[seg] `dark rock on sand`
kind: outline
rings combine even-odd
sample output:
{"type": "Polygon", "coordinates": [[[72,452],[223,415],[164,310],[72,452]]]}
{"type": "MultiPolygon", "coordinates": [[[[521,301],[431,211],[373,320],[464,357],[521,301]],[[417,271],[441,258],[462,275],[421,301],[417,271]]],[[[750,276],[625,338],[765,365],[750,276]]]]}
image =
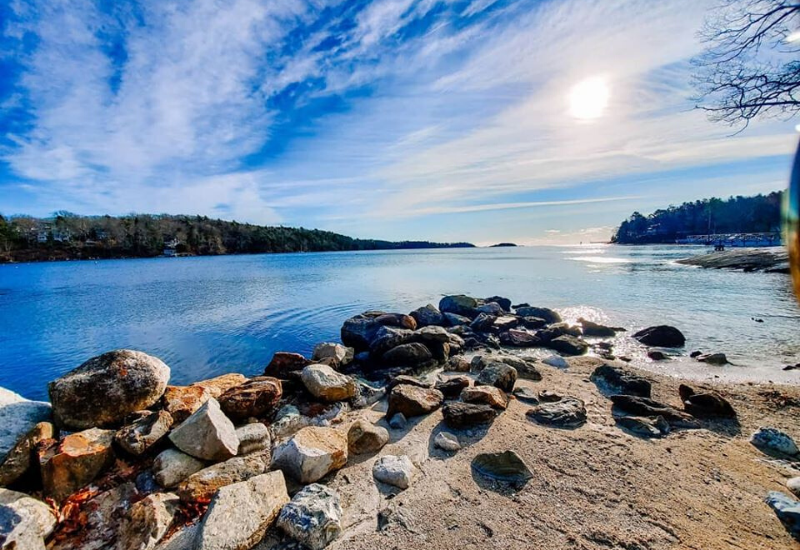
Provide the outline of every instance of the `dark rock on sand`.
{"type": "Polygon", "coordinates": [[[589,337],[614,337],[618,331],[623,331],[624,329],[617,327],[611,327],[590,321],[580,317],[577,322],[582,326],[583,335],[589,337]]]}
{"type": "Polygon", "coordinates": [[[475,384],[482,385],[494,386],[505,392],[512,392],[517,379],[517,372],[515,368],[500,362],[492,362],[481,371],[475,384]]]}
{"type": "Polygon", "coordinates": [[[646,328],[635,333],[633,337],[644,345],[656,347],[669,347],[667,348],[681,347],[685,345],[685,337],[677,328],[667,325],[659,325],[646,328]]]}
{"type": "Polygon", "coordinates": [[[710,391],[698,391],[688,385],[682,384],[679,387],[679,393],[684,404],[685,410],[694,416],[699,417],[715,417],[736,418],[736,413],[732,406],[726,399],[716,392],[710,391]]]}
{"type": "Polygon", "coordinates": [[[640,437],[653,438],[663,437],[670,432],[670,426],[664,418],[659,416],[654,418],[629,416],[619,416],[614,418],[617,425],[640,437]]]}
{"type": "Polygon", "coordinates": [[[595,369],[590,378],[597,384],[603,386],[614,393],[633,395],[644,397],[651,397],[651,383],[642,377],[626,371],[620,368],[609,365],[601,365],[595,369]]]}
{"type": "Polygon", "coordinates": [[[514,397],[520,401],[532,405],[539,405],[539,400],[535,392],[526,387],[516,387],[513,393],[514,397]]]}
{"type": "Polygon", "coordinates": [[[492,453],[482,453],[476,456],[472,462],[472,467],[474,471],[481,475],[500,481],[515,483],[525,482],[533,477],[532,471],[519,456],[513,451],[507,451],[492,453]]]}
{"type": "Polygon", "coordinates": [[[545,344],[550,348],[566,355],[576,356],[585,354],[588,350],[588,344],[580,338],[569,335],[564,335],[556,338],[545,344]]]}
{"type": "Polygon", "coordinates": [[[542,319],[547,323],[558,323],[562,321],[560,314],[553,310],[548,308],[525,306],[521,307],[516,307],[515,312],[518,316],[525,317],[534,317],[542,319]]]}
{"type": "Polygon", "coordinates": [[[629,395],[611,395],[610,399],[618,409],[633,415],[652,417],[657,416],[661,416],[669,422],[670,426],[682,428],[698,428],[699,426],[695,420],[688,414],[678,410],[668,405],[656,401],[649,398],[629,395]]]}
{"type": "Polygon", "coordinates": [[[587,415],[583,401],[579,399],[570,397],[566,397],[555,403],[543,403],[533,408],[526,413],[526,416],[541,424],[555,427],[566,428],[576,428],[586,423],[587,415]]]}
{"type": "Polygon", "coordinates": [[[445,404],[442,410],[444,423],[451,428],[456,429],[464,429],[479,425],[491,423],[495,418],[497,413],[493,408],[488,405],[482,404],[474,404],[459,402],[450,402],[445,404]]]}
{"type": "Polygon", "coordinates": [[[663,352],[659,350],[648,350],[647,355],[651,360],[656,361],[663,361],[668,359],[668,356],[663,352]]]}
{"type": "Polygon", "coordinates": [[[446,399],[453,399],[458,397],[461,393],[463,389],[469,387],[471,383],[471,379],[466,376],[456,376],[437,382],[434,387],[443,394],[446,399]]]}

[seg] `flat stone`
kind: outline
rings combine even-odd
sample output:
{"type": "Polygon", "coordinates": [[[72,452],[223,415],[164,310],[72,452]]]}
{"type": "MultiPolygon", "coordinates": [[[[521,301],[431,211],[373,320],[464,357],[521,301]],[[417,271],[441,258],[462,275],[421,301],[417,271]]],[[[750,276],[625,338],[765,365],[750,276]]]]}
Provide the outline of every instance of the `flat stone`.
{"type": "Polygon", "coordinates": [[[196,541],[197,550],[248,550],[264,538],[266,531],[274,522],[283,507],[289,500],[283,473],[278,470],[258,475],[245,481],[232,484],[221,488],[213,498],[206,514],[201,522],[196,541]]]}
{"type": "Polygon", "coordinates": [[[387,455],[377,459],[373,465],[373,476],[377,481],[403,489],[407,489],[410,485],[416,473],[416,469],[408,456],[404,455],[399,456],[387,455]]]}
{"type": "Polygon", "coordinates": [[[476,381],[476,385],[484,385],[493,386],[498,388],[505,392],[512,392],[517,379],[517,372],[515,368],[503,363],[497,362],[493,362],[481,371],[476,381]]]}
{"type": "Polygon", "coordinates": [[[611,395],[610,399],[618,409],[632,415],[652,417],[653,416],[660,416],[669,422],[670,426],[684,428],[696,428],[700,425],[688,414],[678,410],[670,406],[648,398],[629,395],[611,395]]]}
{"type": "Polygon", "coordinates": [[[183,422],[213,396],[208,389],[198,386],[167,386],[162,399],[163,404],[162,408],[171,415],[176,424],[183,422]]]}
{"type": "Polygon", "coordinates": [[[695,357],[697,361],[715,365],[725,365],[730,363],[724,353],[712,353],[710,354],[701,354],[695,357]]]}
{"type": "Polygon", "coordinates": [[[543,364],[556,368],[565,369],[569,367],[567,360],[563,357],[559,355],[550,355],[542,360],[543,364]]]}
{"type": "Polygon", "coordinates": [[[526,387],[518,387],[514,390],[513,394],[519,401],[534,405],[539,405],[539,400],[537,394],[532,390],[526,387]]]}
{"type": "Polygon", "coordinates": [[[508,405],[508,398],[504,392],[498,388],[491,386],[475,386],[466,388],[461,392],[461,400],[466,403],[470,403],[485,404],[499,410],[505,410],[508,405]]]}
{"type": "Polygon", "coordinates": [[[276,352],[264,371],[264,375],[274,377],[281,379],[287,379],[291,373],[300,371],[312,362],[300,354],[288,352],[276,352]]]}
{"type": "Polygon", "coordinates": [[[789,456],[797,456],[800,452],[795,442],[792,437],[777,428],[767,427],[760,427],[750,436],[750,443],[763,451],[777,453],[789,456]]]}
{"type": "Polygon", "coordinates": [[[432,384],[429,382],[421,380],[413,376],[400,374],[391,378],[386,385],[387,391],[391,391],[395,387],[404,384],[424,388],[431,388],[432,384]]]}
{"type": "Polygon", "coordinates": [[[564,428],[576,428],[586,423],[587,415],[583,401],[576,398],[568,397],[554,403],[542,403],[527,412],[525,415],[543,425],[564,428]]]}
{"type": "Polygon", "coordinates": [[[397,413],[401,413],[407,418],[429,414],[440,407],[443,401],[444,397],[438,390],[413,386],[406,384],[402,384],[393,388],[389,395],[387,415],[390,417],[397,413]]]}
{"type": "Polygon", "coordinates": [[[388,430],[380,426],[375,425],[365,420],[361,419],[352,423],[348,431],[347,439],[349,452],[353,454],[360,454],[376,452],[388,443],[389,439],[389,435],[388,430]]]}
{"type": "Polygon", "coordinates": [[[253,378],[240,385],[230,388],[220,395],[218,399],[219,405],[223,413],[231,419],[240,421],[249,418],[259,418],[267,416],[274,412],[282,396],[282,384],[280,380],[272,377],[263,376],[253,378]]]}
{"type": "MultiPolygon", "coordinates": [[[[38,422],[29,431],[20,437],[10,451],[5,454],[5,458],[0,465],[0,486],[6,486],[11,484],[27,473],[33,464],[33,458],[36,447],[41,442],[55,437],[55,428],[51,422],[38,422]]],[[[0,432],[8,434],[10,440],[14,438],[13,434],[18,433],[23,424],[6,417],[0,411],[0,432]]],[[[48,403],[47,411],[51,410],[48,403]]],[[[5,436],[0,435],[0,440],[5,436]]]]}
{"type": "Polygon", "coordinates": [[[253,422],[235,429],[239,444],[237,456],[241,456],[271,449],[271,438],[269,429],[264,423],[258,422],[253,422]]]}
{"type": "Polygon", "coordinates": [[[173,488],[193,474],[201,470],[206,467],[206,463],[182,452],[176,449],[167,449],[159,454],[155,459],[153,463],[152,469],[156,482],[161,486],[165,488],[173,488]]]}
{"type": "Polygon", "coordinates": [[[72,429],[81,429],[120,425],[131,412],[149,408],[157,402],[163,394],[170,376],[170,368],[157,358],[142,352],[129,350],[115,350],[90,359],[75,369],[51,382],[48,387],[54,417],[57,424],[72,429]]]}
{"type": "Polygon", "coordinates": [[[520,320],[517,316],[502,315],[495,318],[493,322],[493,329],[499,332],[503,332],[516,327],[520,324],[520,320]]]}
{"type": "Polygon", "coordinates": [[[541,390],[538,394],[538,398],[540,402],[547,403],[552,403],[557,402],[562,400],[563,396],[555,391],[549,390],[541,390]]]}
{"type": "Polygon", "coordinates": [[[640,437],[655,438],[659,438],[670,433],[669,424],[660,416],[655,418],[649,417],[620,416],[614,418],[617,425],[640,437]]]}
{"type": "Polygon", "coordinates": [[[640,396],[649,398],[651,394],[651,383],[647,380],[639,376],[617,367],[605,364],[596,368],[591,375],[590,379],[608,391],[618,394],[624,394],[640,396]]]}
{"type": "Polygon", "coordinates": [[[345,347],[341,344],[329,342],[316,344],[312,354],[312,362],[328,365],[333,368],[337,369],[348,364],[353,359],[353,349],[345,347]]]}
{"type": "Polygon", "coordinates": [[[289,536],[311,550],[321,550],[335,540],[342,532],[342,510],[338,493],[330,487],[315,483],[307,486],[297,493],[281,510],[276,523],[277,527],[289,536]]]}
{"type": "Polygon", "coordinates": [[[474,471],[484,476],[500,481],[512,483],[524,483],[533,477],[531,470],[519,456],[516,452],[509,450],[503,452],[485,453],[477,455],[473,460],[471,465],[474,471]]]}
{"type": "Polygon", "coordinates": [[[56,524],[56,518],[48,505],[23,493],[6,489],[0,489],[0,548],[11,550],[45,549],[44,539],[52,533],[56,524]]]}
{"type": "Polygon", "coordinates": [[[458,402],[448,402],[442,409],[444,423],[451,428],[456,429],[463,429],[490,423],[496,418],[497,412],[489,405],[458,402]]]}
{"type": "Polygon", "coordinates": [[[239,442],[233,424],[221,410],[217,400],[212,398],[203,405],[185,421],[170,433],[169,438],[180,450],[198,459],[216,461],[225,460],[235,455],[238,451],[239,442]]]}
{"type": "Polygon", "coordinates": [[[460,450],[461,446],[456,435],[442,431],[437,434],[434,439],[434,445],[438,448],[450,452],[454,452],[460,450]]]}
{"type": "Polygon", "coordinates": [[[204,388],[210,393],[213,398],[219,398],[223,393],[232,388],[244,384],[248,379],[244,375],[237,373],[228,373],[212,378],[194,383],[192,386],[204,388]]]}
{"type": "Polygon", "coordinates": [[[175,516],[179,501],[178,497],[171,493],[156,493],[148,496],[132,505],[122,522],[119,535],[117,550],[153,550],[166,533],[175,516]]]}
{"type": "Polygon", "coordinates": [[[169,412],[163,411],[153,412],[147,411],[147,413],[133,423],[124,427],[117,431],[115,438],[116,442],[122,449],[131,454],[137,456],[142,454],[149,449],[167,435],[173,423],[173,420],[169,412]]]}
{"type": "Polygon", "coordinates": [[[461,394],[462,390],[470,386],[471,384],[471,379],[466,376],[454,376],[440,381],[435,384],[435,389],[441,392],[446,399],[451,399],[456,398],[461,394]]]}
{"type": "Polygon", "coordinates": [[[313,364],[304,368],[301,373],[301,379],[308,392],[315,397],[324,401],[331,402],[341,401],[355,397],[357,390],[357,385],[353,378],[339,373],[329,366],[322,364],[313,364]]]}
{"type": "Polygon", "coordinates": [[[269,450],[240,457],[235,457],[223,462],[209,466],[192,474],[178,485],[177,493],[183,502],[208,502],[215,493],[222,487],[241,482],[266,472],[270,466],[270,455],[269,450]]]}
{"type": "Polygon", "coordinates": [[[275,450],[272,462],[273,467],[281,470],[301,483],[314,483],[329,473],[341,468],[347,463],[348,455],[348,445],[347,438],[340,432],[332,428],[310,426],[300,430],[290,439],[275,450]]]}
{"type": "Polygon", "coordinates": [[[112,446],[115,432],[111,430],[93,429],[71,434],[60,441],[50,440],[50,444],[39,450],[39,460],[45,494],[59,502],[90,483],[107,467],[114,462],[114,454],[112,446]]]}

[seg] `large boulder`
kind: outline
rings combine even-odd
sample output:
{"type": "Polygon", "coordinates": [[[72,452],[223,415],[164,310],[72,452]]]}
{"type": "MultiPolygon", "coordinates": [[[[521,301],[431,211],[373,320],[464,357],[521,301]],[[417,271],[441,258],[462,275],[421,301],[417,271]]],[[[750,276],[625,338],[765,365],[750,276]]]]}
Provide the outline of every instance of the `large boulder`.
{"type": "Polygon", "coordinates": [[[159,454],[154,460],[152,469],[156,482],[164,488],[173,488],[190,476],[206,467],[206,463],[182,452],[176,449],[167,449],[159,454]]]}
{"type": "Polygon", "coordinates": [[[505,392],[512,392],[517,379],[517,372],[515,368],[500,362],[492,362],[479,373],[476,381],[476,385],[486,385],[496,387],[505,392]]]}
{"type": "Polygon", "coordinates": [[[382,358],[388,365],[397,366],[415,366],[424,365],[433,361],[433,356],[429,348],[424,344],[417,342],[402,344],[389,350],[383,354],[382,358]]]}
{"type": "Polygon", "coordinates": [[[181,500],[185,502],[206,502],[222,487],[241,482],[268,471],[270,467],[270,455],[269,450],[240,457],[235,457],[226,461],[206,467],[190,475],[178,485],[177,492],[181,500]]]}
{"type": "Polygon", "coordinates": [[[338,369],[352,361],[353,357],[353,349],[345,347],[341,344],[329,342],[324,342],[316,345],[312,354],[312,361],[316,363],[320,363],[328,365],[334,369],[338,369]]]}
{"type": "Polygon", "coordinates": [[[55,420],[61,426],[78,430],[95,427],[117,426],[132,412],[148,408],[156,403],[164,393],[170,376],[170,368],[159,359],[142,352],[124,349],[108,352],[87,361],[75,369],[50,383],[48,387],[55,420]]]}
{"type": "Polygon", "coordinates": [[[612,395],[609,397],[616,408],[628,414],[648,417],[661,416],[673,427],[680,428],[697,428],[699,426],[692,416],[684,412],[680,411],[669,405],[661,403],[649,398],[622,394],[624,395],[612,395]]]}
{"type": "Polygon", "coordinates": [[[415,333],[411,330],[402,328],[387,326],[381,326],[375,333],[375,335],[369,346],[370,357],[374,359],[380,359],[385,353],[398,346],[412,342],[415,338],[415,333]]]}
{"type": "Polygon", "coordinates": [[[36,440],[34,444],[43,438],[52,437],[52,433],[48,435],[41,432],[47,427],[36,427],[40,423],[48,421],[51,417],[51,405],[47,403],[27,400],[18,394],[4,388],[0,388],[0,485],[6,485],[14,481],[27,471],[30,464],[31,451],[33,447],[31,443],[32,438],[36,440]]]}
{"type": "Polygon", "coordinates": [[[456,429],[467,429],[476,426],[490,423],[497,417],[497,412],[490,405],[458,402],[448,402],[442,409],[444,423],[451,428],[456,429]]]}
{"type": "Polygon", "coordinates": [[[583,401],[579,399],[570,397],[566,397],[556,402],[548,403],[542,403],[528,411],[526,415],[540,424],[562,428],[575,428],[585,424],[587,417],[587,413],[583,401]]]}
{"type": "Polygon", "coordinates": [[[117,550],[153,550],[158,542],[164,537],[176,514],[179,500],[176,495],[169,493],[156,493],[148,496],[132,505],[121,523],[117,550]]]}
{"type": "Polygon", "coordinates": [[[226,390],[218,399],[221,410],[231,419],[239,421],[253,417],[263,417],[273,413],[282,395],[282,385],[280,380],[272,377],[261,376],[253,378],[242,384],[226,390]]]}
{"type": "Polygon", "coordinates": [[[407,489],[410,485],[416,473],[416,469],[409,457],[405,455],[397,456],[387,455],[377,459],[373,465],[373,476],[377,481],[403,489],[407,489]]]}
{"type": "Polygon", "coordinates": [[[212,398],[201,407],[190,417],[170,433],[169,437],[175,446],[185,453],[202,460],[219,461],[227,459],[237,454],[239,443],[233,424],[221,410],[217,400],[212,398]]]}
{"type": "Polygon", "coordinates": [[[173,422],[171,415],[167,412],[162,410],[157,412],[143,411],[143,415],[131,424],[124,427],[117,431],[115,438],[118,445],[127,452],[138,457],[157,443],[168,434],[173,422]]]}
{"type": "Polygon", "coordinates": [[[340,432],[332,428],[322,427],[305,427],[297,432],[294,436],[276,449],[273,456],[272,466],[283,471],[301,483],[314,483],[329,473],[341,468],[347,463],[348,455],[348,442],[346,437],[340,432]]]}
{"type": "Polygon", "coordinates": [[[656,347],[669,347],[667,348],[681,347],[685,345],[685,336],[677,328],[667,325],[660,325],[646,328],[634,333],[633,337],[644,345],[656,347]]]}
{"type": "Polygon", "coordinates": [[[647,397],[651,397],[651,383],[642,377],[615,366],[605,364],[596,368],[590,377],[599,387],[609,392],[617,394],[626,394],[647,397]]]}
{"type": "Polygon", "coordinates": [[[304,368],[301,373],[301,379],[308,392],[318,399],[329,402],[342,401],[354,397],[357,392],[357,385],[353,378],[339,373],[329,366],[324,364],[313,364],[304,368]]]}
{"type": "Polygon", "coordinates": [[[265,368],[264,375],[274,377],[281,379],[287,379],[291,373],[296,372],[301,370],[312,362],[300,354],[289,352],[276,352],[270,362],[265,368]]]}
{"type": "Polygon", "coordinates": [[[587,337],[602,337],[600,338],[614,337],[618,331],[623,331],[624,329],[617,327],[612,327],[604,325],[585,319],[581,317],[578,321],[582,328],[583,335],[587,337]]]}
{"type": "Polygon", "coordinates": [[[0,547],[4,550],[36,550],[45,548],[44,539],[50,535],[56,526],[56,518],[49,506],[43,502],[22,493],[5,489],[0,489],[0,547]]]}
{"type": "Polygon", "coordinates": [[[387,444],[389,440],[389,435],[388,430],[380,426],[375,425],[363,419],[359,419],[351,424],[347,435],[349,452],[353,454],[362,454],[366,453],[377,452],[387,444]]]}
{"type": "Polygon", "coordinates": [[[550,348],[566,355],[576,356],[585,354],[588,350],[589,346],[583,339],[570,335],[564,335],[553,339],[545,345],[550,348]]]}
{"type": "Polygon", "coordinates": [[[43,443],[38,452],[44,493],[59,503],[73,493],[92,482],[104,469],[112,464],[114,460],[113,443],[115,431],[94,428],[69,435],[59,442],[54,440],[43,443]]]}
{"type": "Polygon", "coordinates": [[[391,417],[397,413],[401,413],[407,418],[429,414],[440,407],[444,399],[443,395],[440,391],[429,388],[422,388],[406,384],[402,384],[393,388],[390,392],[388,402],[387,417],[391,417]]]}
{"type": "Polygon", "coordinates": [[[289,536],[311,550],[320,550],[324,548],[339,536],[342,531],[342,510],[338,493],[333,489],[323,485],[315,483],[307,486],[293,496],[290,502],[283,507],[276,522],[277,527],[289,536]]]}
{"type": "Polygon", "coordinates": [[[210,393],[211,397],[218,398],[229,389],[244,384],[248,379],[243,374],[237,373],[228,373],[212,378],[196,382],[191,386],[201,387],[210,393]]]}
{"type": "Polygon", "coordinates": [[[213,498],[201,523],[195,544],[197,550],[248,550],[262,540],[267,530],[274,522],[284,505],[290,502],[282,472],[277,471],[262,474],[242,482],[229,485],[220,489],[213,498]]]}
{"type": "Polygon", "coordinates": [[[476,310],[479,304],[476,299],[465,295],[449,295],[442,298],[439,303],[439,310],[444,313],[451,313],[471,318],[477,315],[476,310]]]}
{"type": "Polygon", "coordinates": [[[446,324],[446,320],[440,310],[431,304],[427,304],[427,305],[411,312],[410,314],[416,321],[418,327],[435,326],[443,326],[446,324]]]}
{"type": "Polygon", "coordinates": [[[529,317],[541,319],[549,324],[556,323],[560,323],[562,320],[561,316],[555,311],[549,308],[526,306],[515,308],[515,313],[521,317],[529,317]]]}
{"type": "Polygon", "coordinates": [[[346,320],[341,329],[341,339],[345,346],[352,347],[357,351],[361,351],[369,349],[371,343],[374,339],[379,329],[383,326],[374,319],[382,314],[378,312],[366,312],[346,320]]]}
{"type": "Polygon", "coordinates": [[[162,406],[163,410],[170,414],[176,424],[183,422],[212,397],[212,393],[206,388],[199,386],[167,386],[162,399],[162,406]]]}

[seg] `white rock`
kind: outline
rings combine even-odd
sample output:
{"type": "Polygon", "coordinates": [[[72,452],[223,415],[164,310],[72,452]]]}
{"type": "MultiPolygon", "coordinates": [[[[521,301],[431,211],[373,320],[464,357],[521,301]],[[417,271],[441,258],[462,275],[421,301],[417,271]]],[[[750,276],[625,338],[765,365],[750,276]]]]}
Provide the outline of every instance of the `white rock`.
{"type": "Polygon", "coordinates": [[[40,422],[49,420],[51,416],[51,407],[49,403],[28,400],[10,390],[0,387],[0,464],[5,460],[8,454],[22,438],[26,436],[40,422]]]}
{"type": "Polygon", "coordinates": [[[416,469],[408,456],[404,455],[398,456],[388,455],[380,458],[373,464],[373,475],[376,480],[403,489],[408,488],[413,479],[416,469]]]}
{"type": "Polygon", "coordinates": [[[569,367],[568,363],[564,357],[555,354],[549,356],[541,361],[543,363],[552,367],[565,369],[569,367]]]}
{"type": "Polygon", "coordinates": [[[342,513],[339,496],[334,489],[318,484],[310,484],[297,493],[288,504],[283,507],[277,521],[277,526],[292,538],[296,540],[312,550],[320,550],[324,548],[340,535],[342,531],[341,519],[342,513]]]}
{"type": "Polygon", "coordinates": [[[293,437],[275,450],[272,461],[273,467],[278,468],[302,483],[311,483],[317,481],[329,473],[342,467],[346,464],[348,457],[348,445],[346,436],[333,428],[317,427],[306,427],[297,432],[293,437]]]}
{"type": "Polygon", "coordinates": [[[456,436],[450,433],[446,432],[439,432],[434,439],[434,445],[439,448],[448,451],[452,452],[460,450],[461,446],[456,436]]]}
{"type": "Polygon", "coordinates": [[[271,448],[271,439],[269,430],[266,425],[260,422],[255,422],[236,428],[236,434],[239,440],[238,455],[244,455],[265,450],[271,448]]]}
{"type": "Polygon", "coordinates": [[[163,540],[156,546],[155,550],[193,550],[197,549],[195,544],[200,525],[198,522],[183,528],[171,536],[168,540],[163,540]]]}
{"type": "Polygon", "coordinates": [[[246,481],[222,487],[213,498],[197,535],[196,546],[197,550],[248,550],[261,540],[278,515],[281,509],[289,500],[283,473],[278,470],[256,476],[246,481]]]}
{"type": "Polygon", "coordinates": [[[198,459],[218,461],[225,460],[237,454],[239,443],[234,426],[221,410],[217,399],[211,398],[186,420],[170,433],[169,438],[180,450],[198,459]]]}
{"type": "Polygon", "coordinates": [[[786,484],[787,488],[796,496],[800,497],[800,476],[794,477],[789,479],[786,484]]]}
{"type": "Polygon", "coordinates": [[[761,427],[751,435],[750,442],[755,446],[762,450],[776,452],[791,456],[797,455],[800,451],[792,438],[787,434],[775,428],[769,427],[761,427]]]}
{"type": "Polygon", "coordinates": [[[148,496],[132,505],[123,519],[120,531],[117,550],[153,550],[166,533],[174,518],[179,501],[177,495],[170,493],[155,493],[148,496]]]}
{"type": "Polygon", "coordinates": [[[345,400],[351,398],[356,395],[357,387],[355,381],[350,377],[339,373],[329,366],[321,364],[312,364],[304,368],[301,373],[301,380],[308,391],[317,398],[325,401],[332,402],[345,400]]]}
{"type": "Polygon", "coordinates": [[[351,361],[353,357],[353,349],[349,348],[337,343],[326,342],[317,344],[313,350],[312,361],[329,365],[335,368],[345,365],[351,361]]]}
{"type": "Polygon", "coordinates": [[[199,471],[205,467],[207,464],[176,449],[167,449],[159,454],[154,460],[152,469],[157,483],[165,488],[171,488],[176,486],[191,475],[199,471]]]}
{"type": "Polygon", "coordinates": [[[0,489],[0,548],[4,549],[29,550],[37,550],[44,549],[44,540],[53,530],[56,524],[56,519],[48,505],[23,493],[5,489],[0,489]]]}

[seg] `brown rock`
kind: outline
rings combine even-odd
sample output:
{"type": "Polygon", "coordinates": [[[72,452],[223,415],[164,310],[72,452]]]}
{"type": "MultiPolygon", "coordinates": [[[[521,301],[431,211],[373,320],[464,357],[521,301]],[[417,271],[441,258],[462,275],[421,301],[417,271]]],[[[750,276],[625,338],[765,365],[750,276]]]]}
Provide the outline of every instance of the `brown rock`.
{"type": "Polygon", "coordinates": [[[176,513],[179,500],[177,496],[171,493],[156,493],[148,496],[132,505],[122,521],[117,548],[121,550],[153,550],[158,542],[163,538],[172,522],[176,513]]]}
{"type": "Polygon", "coordinates": [[[115,436],[115,439],[118,445],[127,452],[134,455],[141,455],[168,434],[173,422],[171,415],[167,411],[148,412],[133,423],[118,430],[115,436]]]}
{"type": "Polygon", "coordinates": [[[381,426],[377,426],[365,420],[361,419],[352,423],[347,434],[349,452],[356,454],[361,454],[379,451],[389,440],[389,434],[387,430],[381,426]]]}
{"type": "Polygon", "coordinates": [[[185,420],[212,397],[212,393],[206,388],[199,386],[167,386],[162,401],[163,405],[162,408],[171,415],[175,423],[179,424],[185,420]]]}
{"type": "Polygon", "coordinates": [[[435,388],[443,394],[447,398],[457,398],[461,393],[463,389],[469,387],[471,383],[471,379],[466,376],[455,376],[436,383],[435,388]]]}
{"type": "Polygon", "coordinates": [[[222,394],[218,399],[222,410],[226,415],[235,420],[242,420],[253,417],[263,417],[271,413],[275,408],[280,400],[282,393],[281,381],[272,377],[256,377],[246,382],[229,389],[222,394]]]}
{"type": "Polygon", "coordinates": [[[282,379],[288,379],[289,373],[299,371],[312,362],[299,353],[285,352],[276,352],[264,371],[264,376],[270,376],[282,379]]]}
{"type": "Polygon", "coordinates": [[[218,489],[225,486],[247,480],[268,470],[270,465],[270,452],[266,451],[233,458],[198,471],[188,477],[178,485],[177,494],[183,502],[208,502],[218,489]]]}
{"type": "Polygon", "coordinates": [[[106,467],[113,463],[114,457],[112,446],[115,431],[94,428],[69,435],[59,442],[51,440],[50,444],[39,450],[39,460],[45,494],[60,502],[95,479],[106,467]]]}
{"type": "Polygon", "coordinates": [[[496,409],[505,410],[508,405],[508,398],[504,392],[498,388],[491,386],[476,386],[465,388],[461,393],[461,400],[467,403],[486,404],[496,409]]]}
{"type": "Polygon", "coordinates": [[[397,413],[402,413],[407,418],[429,414],[440,407],[444,398],[443,394],[438,390],[413,386],[405,384],[401,384],[393,388],[389,396],[388,403],[387,417],[391,417],[397,413]]]}
{"type": "Polygon", "coordinates": [[[237,373],[229,373],[217,377],[194,383],[192,386],[204,388],[210,393],[212,397],[216,398],[220,397],[223,393],[229,389],[242,384],[249,380],[244,375],[237,373]]]}
{"type": "Polygon", "coordinates": [[[40,422],[26,435],[19,439],[16,445],[10,450],[5,459],[0,466],[0,486],[6,486],[12,483],[26,473],[34,462],[33,459],[36,447],[41,441],[54,438],[55,434],[55,429],[52,423],[48,422],[40,422]]]}
{"type": "Polygon", "coordinates": [[[451,428],[456,429],[461,429],[470,428],[474,426],[491,423],[497,415],[496,411],[488,405],[458,402],[449,402],[442,408],[443,417],[445,424],[451,428]]]}

